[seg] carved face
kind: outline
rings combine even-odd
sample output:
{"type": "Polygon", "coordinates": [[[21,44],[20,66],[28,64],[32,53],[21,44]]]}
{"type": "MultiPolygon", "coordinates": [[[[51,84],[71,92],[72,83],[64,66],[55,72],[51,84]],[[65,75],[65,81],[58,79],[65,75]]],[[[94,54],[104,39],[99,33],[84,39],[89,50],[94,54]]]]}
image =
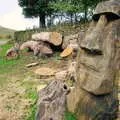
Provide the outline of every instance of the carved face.
{"type": "Polygon", "coordinates": [[[115,32],[116,27],[120,27],[119,20],[120,22],[120,19],[116,20],[108,20],[107,15],[100,15],[99,19],[95,21],[94,19],[88,30],[85,37],[80,44],[81,50],[79,57],[78,56],[77,80],[82,88],[87,91],[96,95],[106,94],[111,92],[113,88],[113,84],[115,75],[115,65],[114,61],[115,53],[115,40],[117,37],[117,33],[115,32]]]}

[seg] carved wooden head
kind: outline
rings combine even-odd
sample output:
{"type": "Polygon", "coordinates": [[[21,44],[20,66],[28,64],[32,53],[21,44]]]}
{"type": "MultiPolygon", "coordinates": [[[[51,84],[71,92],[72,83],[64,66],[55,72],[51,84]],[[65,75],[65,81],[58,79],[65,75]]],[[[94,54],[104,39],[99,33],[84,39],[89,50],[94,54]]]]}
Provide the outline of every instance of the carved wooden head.
{"type": "Polygon", "coordinates": [[[105,2],[98,4],[96,11],[97,12],[93,15],[93,19],[87,32],[85,36],[80,45],[81,49],[78,58],[78,60],[77,65],[78,63],[77,72],[77,83],[78,81],[80,87],[89,92],[96,95],[108,94],[108,93],[112,92],[114,84],[115,76],[116,73],[119,68],[120,70],[120,62],[119,64],[120,58],[120,47],[119,49],[118,45],[120,42],[120,15],[119,17],[120,11],[120,4],[119,0],[113,1],[113,0],[105,2]],[[107,5],[108,9],[110,4],[111,11],[109,11],[106,7],[107,5]],[[100,12],[101,9],[101,14],[100,12]]]}

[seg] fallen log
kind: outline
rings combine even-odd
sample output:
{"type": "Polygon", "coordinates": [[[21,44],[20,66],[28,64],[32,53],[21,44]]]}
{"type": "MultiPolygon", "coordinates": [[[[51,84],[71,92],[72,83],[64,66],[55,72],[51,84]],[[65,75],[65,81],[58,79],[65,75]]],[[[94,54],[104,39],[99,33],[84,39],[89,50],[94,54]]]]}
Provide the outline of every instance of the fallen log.
{"type": "Polygon", "coordinates": [[[73,48],[69,47],[67,47],[60,55],[60,57],[66,57],[72,54],[73,50],[73,48]]]}
{"type": "Polygon", "coordinates": [[[45,43],[42,41],[36,42],[38,41],[28,41],[24,43],[23,43],[20,48],[20,50],[22,50],[26,48],[27,48],[35,53],[33,54],[36,55],[36,56],[40,54],[46,55],[50,55],[54,53],[53,52],[49,45],[50,44],[45,43]]]}
{"type": "Polygon", "coordinates": [[[64,49],[68,47],[68,45],[72,43],[72,44],[77,43],[79,34],[75,34],[73,35],[65,36],[63,41],[62,48],[64,49]]]}
{"type": "Polygon", "coordinates": [[[55,70],[54,70],[50,68],[45,67],[41,67],[41,68],[36,69],[34,72],[37,77],[42,78],[49,78],[55,75],[55,70]]]}
{"type": "Polygon", "coordinates": [[[32,35],[32,39],[36,41],[41,41],[48,42],[56,46],[58,46],[62,44],[62,35],[60,33],[56,32],[42,32],[40,33],[36,33],[32,35]]]}
{"type": "Polygon", "coordinates": [[[25,42],[20,46],[20,50],[24,50],[26,48],[30,48],[28,49],[34,51],[35,45],[36,47],[39,43],[35,41],[31,41],[33,40],[25,42]]]}
{"type": "Polygon", "coordinates": [[[40,45],[36,45],[34,49],[34,55],[39,55],[37,54],[45,55],[49,55],[53,54],[53,50],[51,49],[49,45],[45,44],[38,44],[40,45]]]}
{"type": "Polygon", "coordinates": [[[39,65],[39,63],[37,62],[33,63],[31,63],[26,65],[27,68],[32,67],[39,65]]]}

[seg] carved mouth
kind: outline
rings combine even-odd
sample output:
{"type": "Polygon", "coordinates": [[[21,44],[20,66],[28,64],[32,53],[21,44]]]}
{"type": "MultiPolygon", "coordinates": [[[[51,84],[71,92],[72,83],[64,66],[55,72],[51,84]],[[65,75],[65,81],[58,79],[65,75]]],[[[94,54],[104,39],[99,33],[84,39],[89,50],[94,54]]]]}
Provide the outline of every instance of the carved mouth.
{"type": "Polygon", "coordinates": [[[102,51],[98,49],[90,49],[86,47],[82,47],[81,45],[81,49],[82,49],[88,54],[93,56],[102,55],[103,55],[102,51]]]}
{"type": "Polygon", "coordinates": [[[100,72],[95,66],[84,63],[80,63],[86,68],[92,70],[96,72],[100,72]]]}

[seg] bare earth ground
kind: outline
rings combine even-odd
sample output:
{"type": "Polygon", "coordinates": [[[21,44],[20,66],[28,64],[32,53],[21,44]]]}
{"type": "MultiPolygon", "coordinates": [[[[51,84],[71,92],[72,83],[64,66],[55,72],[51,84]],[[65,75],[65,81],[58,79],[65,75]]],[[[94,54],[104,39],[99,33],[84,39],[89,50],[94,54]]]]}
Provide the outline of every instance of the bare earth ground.
{"type": "MultiPolygon", "coordinates": [[[[36,103],[37,97],[37,87],[41,85],[42,84],[48,84],[46,83],[48,82],[44,83],[44,78],[42,81],[38,78],[36,76],[33,71],[37,68],[43,67],[49,67],[57,71],[63,70],[66,69],[68,61],[69,60],[58,60],[58,57],[54,56],[50,58],[42,59],[37,59],[33,57],[29,56],[26,56],[23,61],[19,60],[17,61],[21,61],[16,64],[11,66],[7,66],[8,68],[6,72],[1,72],[4,71],[5,71],[3,67],[0,66],[0,72],[1,70],[0,77],[0,120],[34,120],[32,117],[34,116],[28,118],[32,112],[31,106],[32,106],[36,103]],[[36,61],[40,63],[38,66],[30,68],[26,68],[25,65],[30,63],[32,62],[36,62],[36,61]]],[[[18,59],[22,59],[24,58],[20,58],[18,59]]]]}

